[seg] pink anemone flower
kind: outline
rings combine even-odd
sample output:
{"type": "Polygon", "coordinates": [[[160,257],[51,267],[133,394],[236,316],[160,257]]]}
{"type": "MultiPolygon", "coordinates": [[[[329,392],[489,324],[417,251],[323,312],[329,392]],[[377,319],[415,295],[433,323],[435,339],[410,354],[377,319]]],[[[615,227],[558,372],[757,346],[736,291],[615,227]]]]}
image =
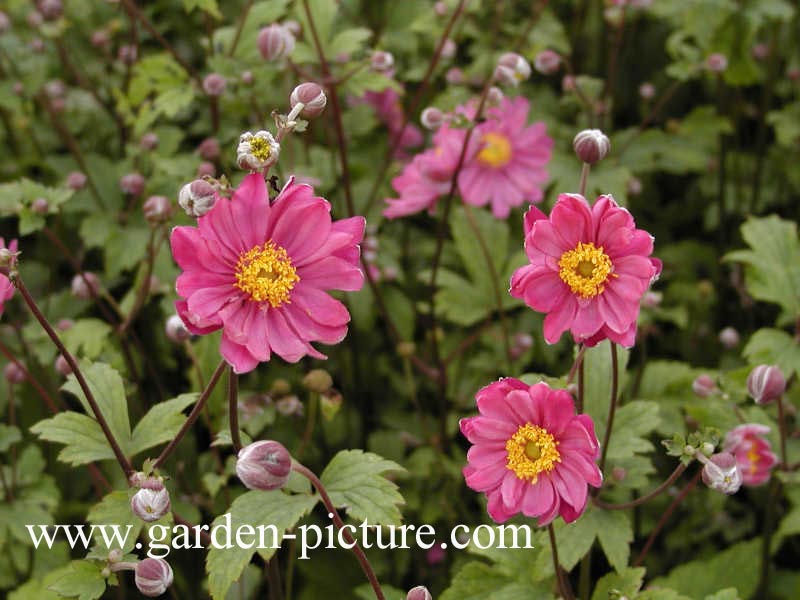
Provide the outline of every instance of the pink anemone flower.
{"type": "Polygon", "coordinates": [[[237,373],[248,372],[275,354],[290,362],[296,362],[306,355],[325,359],[309,342],[338,343],[345,337],[350,316],[344,305],[329,295],[325,290],[357,291],[363,286],[363,274],[359,267],[360,244],[366,223],[362,216],[332,222],[330,203],[315,195],[311,186],[297,184],[291,178],[271,204],[262,174],[249,174],[230,199],[218,198],[213,208],[198,220],[198,227],[184,226],[174,228],[171,237],[172,254],[183,272],[177,279],[176,288],[182,299],[175,303],[179,314],[192,334],[203,334],[222,329],[221,354],[237,373]]]}
{"type": "Polygon", "coordinates": [[[505,378],[480,389],[476,397],[479,416],[461,419],[460,430],[473,445],[467,453],[468,464],[463,470],[467,485],[474,490],[487,494],[489,515],[497,522],[503,522],[520,512],[529,517],[538,517],[538,526],[544,526],[560,515],[567,522],[572,522],[582,514],[586,506],[588,486],[599,487],[602,482],[602,475],[596,463],[600,455],[600,448],[591,418],[586,414],[576,415],[573,399],[565,390],[551,388],[543,382],[530,386],[515,378],[505,378]]]}
{"type": "Polygon", "coordinates": [[[636,229],[634,219],[626,209],[619,207],[611,196],[600,196],[592,207],[579,194],[561,194],[548,218],[533,206],[525,216],[525,248],[530,264],[517,269],[512,277],[510,291],[512,296],[523,299],[534,310],[548,313],[544,321],[544,338],[550,344],[558,341],[564,331],[570,330],[575,341],[592,346],[606,338],[627,347],[634,344],[641,298],[661,271],[661,260],[649,257],[653,250],[653,238],[647,231],[636,229]]]}
{"type": "Polygon", "coordinates": [[[741,425],[731,430],[726,434],[723,446],[723,450],[734,455],[742,473],[742,483],[747,486],[760,486],[769,480],[772,468],[778,463],[777,457],[771,450],[770,443],[763,437],[771,431],[768,426],[750,423],[741,425]]]}
{"type": "MultiPolygon", "coordinates": [[[[4,304],[13,297],[15,289],[7,275],[7,274],[0,270],[0,316],[2,316],[4,309],[4,304]]],[[[11,240],[6,247],[4,238],[0,237],[0,249],[7,250],[12,254],[16,253],[18,247],[17,240],[11,240]]]]}

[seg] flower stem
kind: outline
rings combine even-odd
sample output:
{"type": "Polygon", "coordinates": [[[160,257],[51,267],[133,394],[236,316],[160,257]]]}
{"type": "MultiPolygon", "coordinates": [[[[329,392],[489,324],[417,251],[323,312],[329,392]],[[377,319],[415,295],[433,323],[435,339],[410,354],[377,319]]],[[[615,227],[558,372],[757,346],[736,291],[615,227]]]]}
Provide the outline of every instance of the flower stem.
{"type": "Polygon", "coordinates": [[[564,574],[559,562],[557,542],[552,523],[548,525],[548,531],[551,550],[551,555],[561,597],[566,600],[573,600],[574,597],[568,583],[565,578],[564,574]]]}
{"type": "Polygon", "coordinates": [[[245,24],[254,1],[255,0],[248,0],[244,7],[241,10],[238,25],[228,53],[230,57],[234,56],[236,50],[245,24]]]}
{"type": "Polygon", "coordinates": [[[591,169],[591,165],[588,163],[583,163],[582,168],[579,185],[579,194],[585,197],[588,178],[591,169]]]}
{"type": "Polygon", "coordinates": [[[54,414],[60,411],[52,397],[39,382],[17,358],[13,354],[8,347],[6,347],[0,340],[0,351],[8,360],[16,365],[24,374],[25,378],[32,386],[45,403],[50,411],[54,414]]]}
{"type": "Polygon", "coordinates": [[[634,500],[628,502],[616,504],[606,503],[598,498],[594,498],[593,503],[606,510],[623,510],[639,506],[656,497],[672,486],[688,467],[684,464],[680,463],[669,477],[661,484],[649,493],[634,500]]]}
{"type": "Polygon", "coordinates": [[[586,347],[584,344],[580,344],[576,357],[571,367],[566,380],[566,384],[569,385],[573,380],[580,366],[582,366],[584,357],[586,351],[586,347]]]}
{"type": "Polygon", "coordinates": [[[781,458],[780,469],[786,471],[788,467],[786,441],[787,436],[786,431],[786,425],[783,401],[783,397],[779,397],[777,400],[778,414],[778,424],[780,440],[780,446],[781,458]]]}
{"type": "Polygon", "coordinates": [[[37,305],[24,283],[18,272],[13,272],[11,279],[34,317],[39,323],[68,363],[77,382],[80,387],[91,410],[110,446],[119,464],[126,476],[130,476],[134,471],[132,464],[122,451],[97,403],[89,386],[83,375],[77,362],[64,345],[55,331],[37,305]]]}
{"type": "Polygon", "coordinates": [[[228,398],[229,418],[230,432],[232,444],[235,452],[238,453],[242,447],[242,443],[240,434],[238,414],[238,375],[234,372],[233,367],[229,367],[228,372],[228,398]]]}
{"type": "Polygon", "coordinates": [[[164,449],[153,464],[153,469],[159,468],[174,449],[183,438],[195,422],[200,415],[205,405],[227,366],[225,361],[221,360],[211,377],[209,382],[181,428],[177,434],[164,449]]]}
{"type": "MultiPolygon", "coordinates": [[[[599,465],[601,472],[604,470],[608,449],[610,439],[616,410],[619,382],[617,346],[615,342],[610,342],[612,370],[612,379],[610,403],[608,416],[601,451],[601,457],[599,465]]],[[[598,493],[600,488],[597,488],[598,493]]]]}
{"type": "Polygon", "coordinates": [[[319,478],[309,469],[298,462],[294,462],[292,467],[294,471],[306,477],[312,484],[319,494],[337,529],[341,531],[344,538],[352,547],[352,549],[374,592],[377,600],[385,600],[385,597],[374,571],[369,561],[364,552],[348,530],[344,528],[344,524],[324,486],[319,478]]]}

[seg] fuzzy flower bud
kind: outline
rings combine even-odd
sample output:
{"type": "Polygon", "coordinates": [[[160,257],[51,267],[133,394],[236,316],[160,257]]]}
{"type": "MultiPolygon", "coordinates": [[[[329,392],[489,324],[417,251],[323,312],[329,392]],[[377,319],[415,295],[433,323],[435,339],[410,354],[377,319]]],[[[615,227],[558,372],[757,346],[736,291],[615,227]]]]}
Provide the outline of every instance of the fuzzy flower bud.
{"type": "Polygon", "coordinates": [[[702,481],[710,488],[727,495],[735,494],[742,485],[742,473],[740,468],[734,455],[727,452],[722,452],[713,455],[707,459],[698,453],[697,457],[705,464],[702,471],[702,481]]]}
{"type": "Polygon", "coordinates": [[[422,126],[429,130],[434,131],[439,129],[444,123],[445,117],[443,112],[439,109],[435,107],[427,107],[422,111],[420,119],[422,126]]]}
{"type": "Polygon", "coordinates": [[[287,449],[281,444],[275,441],[268,440],[251,443],[240,450],[237,456],[236,467],[237,476],[249,489],[266,491],[282,488],[288,481],[292,465],[292,459],[287,449]]]}
{"type": "Polygon", "coordinates": [[[442,48],[441,56],[445,58],[450,58],[454,57],[457,51],[457,46],[455,42],[451,39],[447,38],[442,48]]]}
{"type": "Polygon", "coordinates": [[[502,102],[505,96],[501,89],[496,86],[491,86],[488,91],[486,101],[488,107],[494,107],[499,106],[502,102]]]}
{"type": "Polygon", "coordinates": [[[237,149],[237,163],[241,168],[254,171],[270,167],[278,161],[280,150],[280,146],[269,131],[261,130],[254,134],[250,132],[246,132],[241,135],[237,149]]]}
{"type": "Polygon", "coordinates": [[[462,70],[456,67],[452,67],[445,74],[445,78],[447,82],[453,85],[458,85],[462,83],[464,79],[463,72],[462,70]]]}
{"type": "Polygon", "coordinates": [[[191,334],[178,314],[174,314],[167,319],[165,326],[165,332],[168,339],[173,342],[178,344],[183,342],[191,337],[191,334]]]}
{"type": "Polygon", "coordinates": [[[629,196],[637,196],[641,193],[643,189],[643,185],[640,179],[639,180],[637,177],[631,176],[626,183],[626,190],[629,196]]]}
{"type": "Polygon", "coordinates": [[[217,97],[223,94],[227,86],[227,82],[224,76],[217,73],[210,73],[203,78],[202,86],[204,91],[208,96],[217,97]]]}
{"type": "Polygon", "coordinates": [[[768,45],[764,43],[759,43],[754,45],[751,49],[751,53],[753,57],[757,60],[762,60],[766,59],[769,55],[770,49],[768,45]]]}
{"type": "Polygon", "coordinates": [[[498,82],[505,85],[518,86],[520,82],[528,79],[531,74],[531,69],[530,65],[523,57],[518,54],[509,52],[502,55],[498,61],[495,71],[495,77],[498,82]]]}
{"type": "Polygon", "coordinates": [[[432,595],[426,587],[422,586],[416,586],[407,592],[406,600],[432,600],[432,595]]]}
{"type": "Polygon", "coordinates": [[[26,374],[24,369],[14,362],[9,362],[4,368],[3,373],[6,380],[12,384],[19,384],[24,382],[26,378],[26,374]]]}
{"type": "Polygon", "coordinates": [[[253,74],[250,70],[244,70],[240,75],[240,80],[244,85],[249,86],[253,85],[255,78],[253,74]]]}
{"type": "Polygon", "coordinates": [[[157,597],[165,593],[172,583],[173,579],[173,573],[172,569],[168,563],[162,559],[152,558],[147,558],[137,563],[135,570],[135,583],[138,590],[146,597],[157,597]]]}
{"type": "Polygon", "coordinates": [[[727,69],[728,63],[727,57],[721,53],[713,53],[707,57],[706,62],[706,68],[710,71],[714,73],[722,73],[727,69]]]}
{"type": "Polygon", "coordinates": [[[27,14],[26,19],[27,22],[30,27],[35,29],[41,26],[44,20],[42,14],[36,10],[34,10],[27,14]]]}
{"type": "Polygon", "coordinates": [[[295,37],[286,27],[276,23],[262,29],[260,31],[257,38],[257,46],[263,58],[269,61],[276,61],[287,57],[293,52],[295,45],[295,37]]]}
{"type": "Polygon", "coordinates": [[[133,196],[137,196],[141,195],[145,187],[145,180],[144,176],[138,173],[129,173],[120,178],[119,185],[124,194],[133,196]]]}
{"type": "Polygon", "coordinates": [[[713,378],[706,374],[701,374],[692,382],[692,390],[697,396],[703,398],[711,396],[717,389],[716,384],[713,378]]]}
{"type": "Polygon", "coordinates": [[[610,140],[603,132],[598,129],[588,129],[580,132],[576,135],[573,141],[573,148],[578,158],[586,164],[593,165],[605,158],[610,150],[610,140]]]}
{"type": "Polygon", "coordinates": [[[561,58],[558,53],[550,49],[546,49],[538,53],[534,59],[534,68],[540,73],[544,75],[550,75],[555,74],[559,70],[561,63],[561,58]]]}
{"type": "Polygon", "coordinates": [[[68,174],[67,181],[67,186],[72,190],[76,191],[82,189],[86,185],[87,181],[87,176],[83,173],[78,171],[74,171],[68,174]]]}
{"type": "Polygon", "coordinates": [[[752,396],[757,404],[768,404],[779,399],[785,391],[786,387],[786,381],[782,372],[778,366],[774,365],[759,365],[752,370],[747,378],[747,386],[749,394],[752,396]]]}
{"type": "Polygon", "coordinates": [[[434,5],[434,11],[437,16],[443,17],[448,13],[448,9],[447,4],[443,1],[437,1],[434,5]]]}
{"type": "Polygon", "coordinates": [[[71,282],[71,292],[74,297],[83,300],[88,300],[95,296],[99,293],[100,285],[98,277],[94,273],[88,272],[83,272],[85,273],[75,275],[71,282]]]}
{"type": "Polygon", "coordinates": [[[137,58],[137,48],[132,45],[123,45],[119,47],[117,56],[119,61],[126,65],[132,65],[136,62],[137,58]]]}
{"type": "Polygon", "coordinates": [[[133,514],[146,522],[153,522],[160,519],[170,511],[170,497],[166,488],[162,485],[161,489],[157,490],[142,488],[137,491],[133,496],[130,503],[133,514]]]}
{"type": "Polygon", "coordinates": [[[306,118],[317,118],[324,110],[327,103],[327,98],[322,88],[318,84],[311,82],[306,82],[300,84],[294,88],[290,96],[290,105],[293,110],[299,104],[304,104],[299,114],[306,118]]]}
{"type": "Polygon", "coordinates": [[[303,377],[303,385],[309,390],[313,392],[322,393],[327,392],[333,385],[332,379],[329,373],[323,369],[313,369],[303,377]]]}
{"type": "Polygon", "coordinates": [[[394,58],[392,54],[388,52],[379,50],[373,52],[370,57],[370,63],[372,70],[380,72],[386,72],[391,70],[394,65],[394,58]]]}
{"type": "Polygon", "coordinates": [[[55,20],[61,17],[63,13],[63,5],[61,0],[41,0],[37,3],[39,11],[44,18],[46,20],[50,21],[55,20]]]}
{"type": "Polygon", "coordinates": [[[216,172],[216,167],[212,162],[204,161],[198,165],[196,172],[196,177],[199,179],[203,179],[207,177],[214,177],[216,172]]]}
{"type": "Polygon", "coordinates": [[[214,161],[220,156],[220,146],[218,140],[210,136],[202,141],[197,148],[197,151],[201,158],[208,161],[214,161]]]}
{"type": "Polygon", "coordinates": [[[738,331],[732,327],[727,327],[720,331],[719,336],[719,340],[722,345],[727,349],[732,349],[739,345],[740,339],[738,331]]]}
{"type": "Polygon", "coordinates": [[[199,217],[204,215],[212,208],[216,200],[216,191],[212,185],[203,179],[198,179],[184,185],[179,192],[178,200],[179,204],[189,216],[199,217]]]}
{"type": "Polygon", "coordinates": [[[91,35],[90,42],[93,47],[99,48],[103,48],[107,46],[110,42],[110,38],[108,33],[104,30],[100,29],[95,31],[91,35]]]}
{"type": "Polygon", "coordinates": [[[163,196],[151,196],[145,202],[143,206],[143,213],[147,221],[154,224],[165,222],[169,219],[172,213],[172,206],[170,200],[163,196]]]}
{"type": "Polygon", "coordinates": [[[150,151],[155,149],[158,147],[159,141],[158,135],[153,132],[149,132],[142,136],[139,144],[142,149],[150,151]]]}
{"type": "Polygon", "coordinates": [[[66,377],[72,373],[72,369],[66,359],[62,354],[59,354],[55,361],[54,366],[57,372],[63,376],[66,377]]]}
{"type": "Polygon", "coordinates": [[[656,89],[653,83],[645,82],[640,85],[638,90],[640,97],[646,100],[650,100],[654,97],[656,93],[656,89]]]}

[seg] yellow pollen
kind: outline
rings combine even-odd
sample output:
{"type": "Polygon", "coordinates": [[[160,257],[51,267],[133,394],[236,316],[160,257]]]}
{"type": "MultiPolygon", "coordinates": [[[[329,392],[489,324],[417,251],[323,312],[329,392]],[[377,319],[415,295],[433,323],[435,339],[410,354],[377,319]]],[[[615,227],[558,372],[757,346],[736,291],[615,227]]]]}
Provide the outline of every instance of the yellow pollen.
{"type": "Polygon", "coordinates": [[[596,248],[592,242],[587,243],[579,242],[574,249],[564,252],[559,259],[559,276],[570,288],[572,292],[584,298],[592,298],[604,292],[604,285],[609,277],[618,277],[612,272],[613,265],[609,256],[604,252],[603,247],[596,248]]]}
{"type": "Polygon", "coordinates": [[[491,167],[496,168],[504,166],[511,160],[512,154],[512,148],[508,137],[499,133],[491,132],[483,135],[482,140],[483,147],[477,155],[477,159],[484,164],[491,167]]]}
{"type": "Polygon", "coordinates": [[[272,308],[277,308],[282,305],[290,302],[290,294],[295,285],[300,279],[285,249],[274,244],[271,240],[260,246],[256,246],[240,255],[236,268],[236,282],[234,286],[250,295],[250,300],[258,302],[268,302],[272,308]]]}
{"type": "Polygon", "coordinates": [[[272,150],[268,141],[261,137],[253,137],[250,141],[250,153],[256,158],[261,161],[265,161],[270,157],[272,150]]]}
{"type": "Polygon", "coordinates": [[[557,449],[558,443],[551,434],[541,427],[527,423],[519,428],[517,432],[506,442],[507,460],[507,468],[515,473],[519,479],[527,480],[532,484],[537,483],[539,473],[552,471],[555,467],[555,463],[561,462],[560,454],[557,449]]]}
{"type": "Polygon", "coordinates": [[[758,469],[758,464],[760,460],[755,444],[751,444],[747,452],[747,458],[750,463],[749,467],[749,471],[751,474],[756,472],[758,469]]]}

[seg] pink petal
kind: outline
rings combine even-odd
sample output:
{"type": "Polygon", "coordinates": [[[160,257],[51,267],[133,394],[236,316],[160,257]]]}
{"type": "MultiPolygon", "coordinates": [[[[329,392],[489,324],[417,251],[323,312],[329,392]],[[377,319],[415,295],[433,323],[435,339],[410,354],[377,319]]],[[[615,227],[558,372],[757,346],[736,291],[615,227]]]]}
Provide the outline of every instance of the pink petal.
{"type": "Polygon", "coordinates": [[[522,511],[526,516],[533,517],[537,517],[543,514],[552,508],[555,500],[555,493],[549,477],[539,477],[536,483],[528,486],[522,501],[522,511]]]}
{"type": "Polygon", "coordinates": [[[241,374],[246,373],[255,369],[259,361],[252,356],[247,350],[245,346],[236,343],[231,340],[223,333],[222,340],[220,346],[220,352],[225,359],[234,369],[237,374],[241,374]]]}
{"type": "Polygon", "coordinates": [[[567,294],[562,304],[558,305],[546,316],[543,327],[544,336],[547,343],[552,344],[556,343],[559,339],[564,331],[569,329],[577,311],[577,302],[572,294],[567,294]]]}

